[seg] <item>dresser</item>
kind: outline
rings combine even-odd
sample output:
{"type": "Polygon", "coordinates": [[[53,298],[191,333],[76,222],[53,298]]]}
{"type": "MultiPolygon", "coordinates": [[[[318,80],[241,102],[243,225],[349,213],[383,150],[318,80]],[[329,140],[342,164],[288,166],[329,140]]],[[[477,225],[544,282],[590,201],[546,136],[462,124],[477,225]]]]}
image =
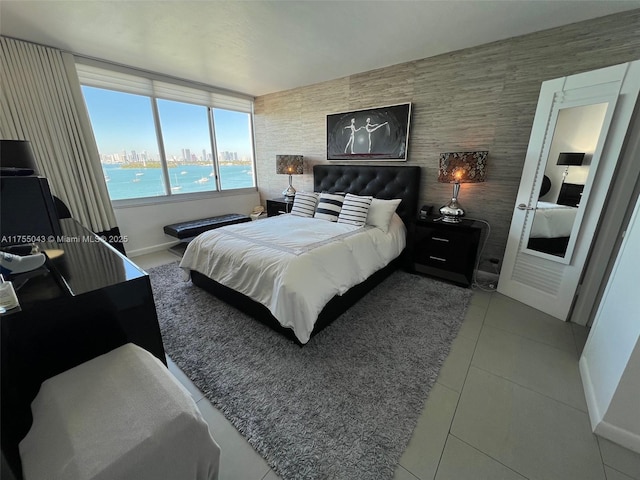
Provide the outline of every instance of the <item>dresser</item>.
{"type": "MultiPolygon", "coordinates": [[[[36,395],[42,381],[129,342],[144,348],[166,364],[165,354],[149,279],[146,273],[104,241],[72,219],[62,219],[61,224],[62,234],[53,241],[37,244],[49,257],[43,269],[32,276],[16,291],[21,306],[1,315],[1,380],[2,450],[10,465],[17,465],[17,443],[27,432],[31,424],[30,403],[36,395]]],[[[23,281],[18,277],[13,281],[17,287],[23,281]]]]}

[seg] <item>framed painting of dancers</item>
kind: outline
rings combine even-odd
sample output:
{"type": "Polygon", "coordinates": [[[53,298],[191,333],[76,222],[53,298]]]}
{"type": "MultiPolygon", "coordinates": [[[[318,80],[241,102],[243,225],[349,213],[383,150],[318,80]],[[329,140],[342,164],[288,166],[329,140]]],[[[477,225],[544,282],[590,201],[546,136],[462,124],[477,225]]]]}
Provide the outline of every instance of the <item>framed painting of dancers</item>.
{"type": "Polygon", "coordinates": [[[327,160],[367,161],[371,160],[406,161],[411,111],[411,103],[400,104],[327,115],[327,160]]]}

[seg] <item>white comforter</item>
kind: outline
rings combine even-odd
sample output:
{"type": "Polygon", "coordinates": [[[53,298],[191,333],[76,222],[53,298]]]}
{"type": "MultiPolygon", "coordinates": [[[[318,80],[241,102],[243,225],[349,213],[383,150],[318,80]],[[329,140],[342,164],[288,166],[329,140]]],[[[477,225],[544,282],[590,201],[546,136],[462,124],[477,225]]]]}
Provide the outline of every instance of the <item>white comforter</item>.
{"type": "Polygon", "coordinates": [[[222,284],[239,292],[266,306],[277,320],[285,327],[292,328],[300,342],[307,343],[320,312],[332,297],[343,294],[397,257],[406,245],[406,229],[401,219],[394,213],[388,233],[371,226],[359,227],[312,218],[305,218],[287,214],[256,221],[233,225],[205,232],[191,242],[186,250],[180,265],[185,270],[195,270],[222,284]]]}
{"type": "Polygon", "coordinates": [[[570,236],[578,208],[546,202],[537,202],[537,206],[531,231],[530,238],[545,238],[566,237],[570,236]]]}

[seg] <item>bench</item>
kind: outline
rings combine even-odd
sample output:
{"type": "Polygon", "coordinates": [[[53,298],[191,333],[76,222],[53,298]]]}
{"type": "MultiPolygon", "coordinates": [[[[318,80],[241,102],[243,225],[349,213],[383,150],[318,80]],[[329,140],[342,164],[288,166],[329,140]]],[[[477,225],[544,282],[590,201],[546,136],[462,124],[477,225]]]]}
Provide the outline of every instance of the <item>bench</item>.
{"type": "Polygon", "coordinates": [[[179,239],[183,242],[187,243],[200,234],[206,231],[229,225],[251,221],[250,216],[234,213],[196,220],[187,221],[165,226],[164,227],[164,233],[179,239]]]}

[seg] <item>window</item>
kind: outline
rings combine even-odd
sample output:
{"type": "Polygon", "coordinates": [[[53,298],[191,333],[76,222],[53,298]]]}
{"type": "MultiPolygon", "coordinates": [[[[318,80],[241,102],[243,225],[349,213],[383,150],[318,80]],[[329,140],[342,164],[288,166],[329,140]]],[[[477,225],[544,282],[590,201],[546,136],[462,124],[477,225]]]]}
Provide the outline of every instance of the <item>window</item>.
{"type": "Polygon", "coordinates": [[[182,193],[208,191],[216,191],[215,171],[212,153],[211,140],[208,118],[208,108],[200,106],[158,99],[158,108],[171,189],[172,193],[182,193]]]}
{"type": "Polygon", "coordinates": [[[132,198],[139,198],[164,195],[166,190],[162,173],[157,140],[153,117],[151,99],[143,96],[83,86],[82,89],[94,132],[111,201],[132,198]]]}
{"type": "Polygon", "coordinates": [[[218,159],[220,167],[220,176],[222,189],[243,188],[254,184],[254,175],[251,135],[251,119],[248,114],[220,109],[214,109],[215,136],[218,148],[218,159]]]}
{"type": "Polygon", "coordinates": [[[83,64],[77,64],[82,90],[96,140],[111,201],[238,189],[255,187],[254,158],[252,135],[252,101],[244,98],[143,77],[83,64]]]}

